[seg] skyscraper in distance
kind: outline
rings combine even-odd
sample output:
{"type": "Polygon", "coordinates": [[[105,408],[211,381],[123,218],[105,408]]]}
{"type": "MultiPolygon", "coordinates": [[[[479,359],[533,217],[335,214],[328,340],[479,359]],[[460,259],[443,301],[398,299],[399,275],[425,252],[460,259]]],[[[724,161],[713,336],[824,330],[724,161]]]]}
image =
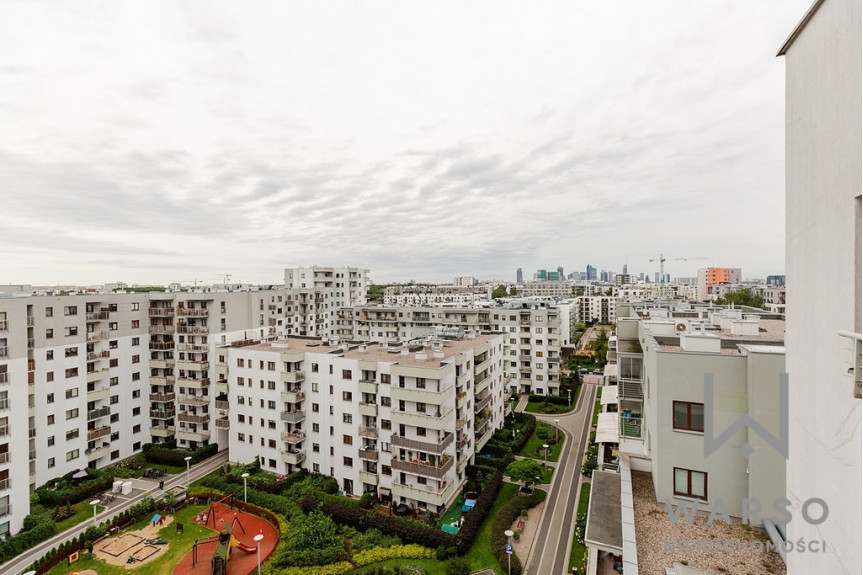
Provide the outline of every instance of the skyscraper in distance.
{"type": "Polygon", "coordinates": [[[523,272],[521,267],[519,267],[518,269],[517,267],[516,278],[516,282],[518,283],[522,283],[523,281],[523,272]]]}

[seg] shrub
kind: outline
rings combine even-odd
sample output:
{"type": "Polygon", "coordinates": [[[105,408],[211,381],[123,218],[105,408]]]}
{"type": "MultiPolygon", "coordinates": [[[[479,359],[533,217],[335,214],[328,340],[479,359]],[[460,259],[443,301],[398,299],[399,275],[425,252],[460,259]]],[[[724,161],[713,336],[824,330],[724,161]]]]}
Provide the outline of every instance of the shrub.
{"type": "Polygon", "coordinates": [[[377,547],[391,547],[401,545],[401,541],[397,536],[383,534],[378,528],[370,528],[363,533],[356,535],[352,540],[351,544],[353,549],[359,551],[370,549],[377,547]]]}
{"type": "Polygon", "coordinates": [[[420,545],[414,544],[389,547],[379,547],[354,553],[353,562],[359,567],[365,566],[370,564],[392,559],[435,559],[435,551],[420,545]]]}
{"type": "Polygon", "coordinates": [[[446,575],[470,575],[471,571],[469,561],[463,557],[458,557],[450,560],[447,564],[446,571],[446,575]]]}
{"type": "MultiPolygon", "coordinates": [[[[498,561],[501,566],[506,565],[508,560],[505,548],[508,542],[505,533],[519,516],[523,510],[533,507],[543,500],[535,493],[528,496],[513,498],[502,507],[495,517],[492,530],[492,548],[498,561]]],[[[520,560],[514,555],[510,555],[512,575],[522,575],[522,566],[520,560]]]]}

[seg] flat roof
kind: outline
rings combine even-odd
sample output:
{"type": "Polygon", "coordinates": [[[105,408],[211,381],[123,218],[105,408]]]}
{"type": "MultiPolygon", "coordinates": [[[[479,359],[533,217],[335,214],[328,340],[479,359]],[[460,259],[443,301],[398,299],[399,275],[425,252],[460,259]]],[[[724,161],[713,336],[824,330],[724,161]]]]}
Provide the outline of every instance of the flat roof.
{"type": "Polygon", "coordinates": [[[605,386],[601,388],[601,405],[618,404],[618,386],[605,386]]]}
{"type": "Polygon", "coordinates": [[[602,550],[618,554],[623,553],[623,541],[621,507],[621,477],[618,473],[594,470],[592,476],[588,514],[584,540],[586,544],[602,550]]]}

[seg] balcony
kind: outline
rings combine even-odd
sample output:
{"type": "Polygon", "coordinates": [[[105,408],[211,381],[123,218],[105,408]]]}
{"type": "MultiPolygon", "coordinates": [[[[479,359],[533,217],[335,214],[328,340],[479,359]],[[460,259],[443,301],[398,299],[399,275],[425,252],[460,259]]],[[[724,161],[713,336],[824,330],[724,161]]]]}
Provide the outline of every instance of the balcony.
{"type": "Polygon", "coordinates": [[[376,403],[372,403],[360,402],[358,405],[359,414],[362,416],[377,417],[378,413],[378,406],[376,403]]]}
{"type": "Polygon", "coordinates": [[[284,372],[281,373],[281,381],[287,383],[295,384],[304,381],[305,377],[304,373],[301,371],[294,370],[296,371],[284,372]]]}
{"type": "Polygon", "coordinates": [[[373,380],[359,380],[358,390],[360,393],[377,394],[378,392],[378,385],[377,381],[373,380]]]}
{"type": "Polygon", "coordinates": [[[394,409],[392,412],[393,424],[403,424],[437,430],[443,430],[448,428],[454,420],[454,410],[450,410],[445,412],[432,412],[431,414],[400,411],[394,409]]]}
{"type": "Polygon", "coordinates": [[[216,400],[215,403],[215,408],[224,411],[229,411],[230,407],[230,405],[229,401],[225,400],[216,400]]]}
{"type": "Polygon", "coordinates": [[[86,336],[86,341],[89,342],[101,341],[109,339],[110,335],[109,331],[95,331],[93,332],[88,332],[86,336]]]}
{"type": "Polygon", "coordinates": [[[6,384],[9,382],[8,379],[8,373],[0,373],[0,384],[6,384]]]}
{"type": "Polygon", "coordinates": [[[106,311],[100,312],[92,312],[86,313],[85,321],[89,323],[107,320],[110,318],[110,313],[106,311]]]}
{"type": "Polygon", "coordinates": [[[148,397],[150,402],[170,403],[174,402],[176,397],[176,393],[150,393],[148,397]]]}
{"type": "Polygon", "coordinates": [[[110,396],[110,388],[106,386],[101,388],[90,390],[87,391],[87,402],[96,401],[108,399],[110,396]]]}
{"type": "Polygon", "coordinates": [[[111,434],[111,426],[103,426],[98,428],[88,431],[87,436],[87,441],[92,441],[111,434]]]}
{"type": "Polygon", "coordinates": [[[99,418],[109,416],[111,412],[109,405],[101,408],[90,410],[87,413],[87,422],[92,421],[99,418]]]}
{"type": "Polygon", "coordinates": [[[177,432],[177,438],[182,440],[198,442],[207,441],[210,439],[210,432],[207,430],[192,431],[187,428],[180,428],[177,432]]]}
{"type": "Polygon", "coordinates": [[[491,438],[493,436],[494,430],[493,428],[489,428],[488,430],[479,437],[476,441],[475,448],[476,452],[479,452],[491,438]]]}
{"type": "Polygon", "coordinates": [[[178,307],[176,310],[176,315],[186,317],[208,317],[208,309],[194,308],[188,308],[178,307]]]}
{"type": "Polygon", "coordinates": [[[156,359],[150,359],[148,364],[151,369],[166,369],[173,368],[175,364],[175,360],[172,358],[158,358],[156,359]]]}
{"type": "Polygon", "coordinates": [[[11,514],[11,503],[7,503],[6,505],[2,506],[0,506],[0,517],[2,517],[11,514]]]}
{"type": "Polygon", "coordinates": [[[303,410],[296,410],[292,411],[283,411],[280,415],[280,419],[285,422],[293,424],[298,424],[305,420],[305,414],[303,410]]]}
{"type": "Polygon", "coordinates": [[[287,403],[297,403],[302,402],[305,398],[305,393],[299,390],[295,390],[291,391],[285,391],[281,392],[281,401],[287,403]]]}
{"type": "Polygon", "coordinates": [[[478,400],[474,406],[475,413],[479,413],[483,409],[487,407],[491,402],[494,396],[490,393],[488,393],[480,400],[478,400]]]}
{"type": "Polygon", "coordinates": [[[204,406],[209,404],[209,399],[206,397],[195,395],[179,395],[179,405],[187,405],[199,407],[204,406]]]}
{"type": "Polygon", "coordinates": [[[467,404],[473,396],[466,391],[463,391],[457,395],[456,400],[456,406],[459,410],[465,408],[467,404]]]}
{"type": "Polygon", "coordinates": [[[303,431],[297,430],[293,430],[288,432],[282,432],[280,436],[282,441],[291,444],[297,444],[301,442],[305,439],[306,435],[303,431]]]}
{"type": "Polygon", "coordinates": [[[148,329],[148,333],[156,335],[172,335],[175,329],[173,324],[161,324],[155,325],[151,324],[148,329]]]}
{"type": "Polygon", "coordinates": [[[148,315],[154,317],[169,317],[175,315],[175,311],[173,307],[149,307],[148,310],[148,315]]]}
{"type": "Polygon", "coordinates": [[[152,376],[149,378],[149,382],[151,385],[162,386],[173,386],[175,380],[173,375],[169,375],[167,376],[152,376]]]}
{"type": "Polygon", "coordinates": [[[186,412],[180,412],[177,414],[177,418],[180,422],[200,424],[207,423],[210,421],[210,414],[194,414],[186,412]]]}
{"type": "Polygon", "coordinates": [[[167,438],[168,437],[174,436],[176,428],[174,426],[160,425],[150,426],[150,432],[151,436],[167,438]]]}
{"type": "Polygon", "coordinates": [[[215,427],[218,429],[230,429],[230,423],[229,418],[225,417],[221,417],[216,419],[215,420],[215,427]]]}
{"type": "Polygon", "coordinates": [[[180,360],[176,362],[176,368],[188,371],[208,371],[210,366],[209,362],[205,361],[202,362],[200,361],[180,360]]]}
{"type": "Polygon", "coordinates": [[[0,491],[7,490],[11,488],[11,482],[10,478],[8,478],[0,480],[0,491]]]}
{"type": "Polygon", "coordinates": [[[416,486],[393,483],[392,490],[394,498],[403,497],[408,499],[425,502],[429,505],[440,506],[448,503],[454,492],[457,484],[453,482],[449,482],[438,487],[431,485],[424,485],[416,484],[416,486]]]}
{"type": "Polygon", "coordinates": [[[289,451],[285,450],[281,450],[281,457],[282,461],[290,465],[297,466],[301,465],[305,459],[305,452],[298,450],[293,450],[289,451]]]}
{"type": "Polygon", "coordinates": [[[0,453],[0,464],[5,464],[10,462],[10,452],[6,452],[0,453]]]}
{"type": "Polygon", "coordinates": [[[108,377],[109,371],[108,367],[95,370],[87,372],[86,380],[89,384],[103,379],[108,377]]]}
{"type": "MultiPolygon", "coordinates": [[[[9,399],[3,398],[5,399],[0,399],[0,410],[5,410],[9,409],[10,403],[9,404],[9,399]]],[[[29,407],[33,407],[32,405],[29,407]]]]}
{"type": "Polygon", "coordinates": [[[196,389],[200,390],[209,387],[210,383],[210,378],[181,378],[176,379],[178,384],[189,389],[196,389]]]}
{"type": "Polygon", "coordinates": [[[360,448],[358,451],[359,458],[365,460],[377,462],[379,458],[379,454],[377,450],[372,448],[360,448]]]}
{"type": "Polygon", "coordinates": [[[87,456],[88,462],[92,462],[103,457],[107,456],[110,452],[110,444],[105,443],[103,446],[96,448],[90,449],[86,449],[85,453],[87,456]]]}
{"type": "MultiPolygon", "coordinates": [[[[177,347],[177,351],[183,351],[195,353],[209,353],[209,346],[203,344],[181,343],[177,347]]],[[[224,363],[221,364],[224,365],[224,363]]]]}
{"type": "Polygon", "coordinates": [[[483,379],[475,384],[474,393],[479,394],[486,390],[489,386],[492,381],[492,376],[488,376],[483,379]]]}
{"type": "Polygon", "coordinates": [[[88,361],[96,361],[104,359],[108,359],[110,356],[110,352],[107,350],[99,352],[88,352],[86,357],[88,361]]]}
{"type": "Polygon", "coordinates": [[[195,326],[177,325],[177,333],[184,334],[201,335],[205,335],[209,334],[209,330],[207,326],[195,326]]]}
{"type": "Polygon", "coordinates": [[[481,363],[475,366],[474,371],[475,374],[478,375],[485,371],[487,369],[493,364],[494,358],[490,357],[481,363]]]}
{"type": "Polygon", "coordinates": [[[453,443],[454,439],[454,434],[448,432],[445,437],[439,442],[431,442],[405,438],[399,435],[392,434],[391,442],[394,447],[404,448],[410,450],[438,454],[442,454],[447,447],[453,443]]]}
{"type": "Polygon", "coordinates": [[[374,438],[378,438],[378,427],[373,425],[374,426],[359,426],[358,430],[360,437],[374,438]]]}
{"type": "Polygon", "coordinates": [[[455,387],[450,383],[446,388],[439,391],[430,387],[425,389],[413,388],[405,388],[394,386],[391,389],[391,396],[394,402],[400,400],[425,403],[435,405],[441,405],[454,397],[455,393],[455,387]]]}
{"type": "Polygon", "coordinates": [[[418,475],[440,479],[444,477],[454,464],[454,458],[448,456],[443,464],[432,465],[427,462],[421,462],[416,459],[412,461],[397,459],[393,459],[391,465],[393,470],[403,471],[418,475]]]}
{"type": "Polygon", "coordinates": [[[155,419],[164,420],[173,418],[176,414],[176,410],[173,408],[168,409],[149,410],[149,414],[150,418],[155,419]]]}
{"type": "Polygon", "coordinates": [[[377,474],[361,470],[359,473],[359,480],[365,484],[378,485],[378,478],[377,474]]]}
{"type": "Polygon", "coordinates": [[[643,400],[642,383],[640,378],[636,379],[623,376],[618,376],[618,391],[620,399],[628,399],[643,400]]]}

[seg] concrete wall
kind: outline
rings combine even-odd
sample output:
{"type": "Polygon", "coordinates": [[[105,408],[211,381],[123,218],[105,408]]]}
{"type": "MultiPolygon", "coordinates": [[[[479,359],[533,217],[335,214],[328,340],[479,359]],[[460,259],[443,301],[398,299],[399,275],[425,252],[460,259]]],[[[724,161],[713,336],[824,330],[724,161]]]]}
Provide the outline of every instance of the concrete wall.
{"type": "Polygon", "coordinates": [[[839,330],[860,332],[860,244],[859,231],[861,180],[861,7],[859,0],[826,0],[786,50],[786,226],[787,323],[786,344],[791,391],[790,452],[787,470],[787,490],[795,518],[788,528],[788,539],[826,541],[827,553],[792,553],[788,562],[790,575],[817,573],[859,573],[861,562],[861,402],[852,396],[852,382],[847,372],[853,357],[853,342],[838,335],[839,330]],[[830,505],[830,517],[817,527],[800,520],[801,504],[811,497],[820,497],[830,505]],[[824,277],[830,277],[829,297],[825,297],[824,277]]]}

